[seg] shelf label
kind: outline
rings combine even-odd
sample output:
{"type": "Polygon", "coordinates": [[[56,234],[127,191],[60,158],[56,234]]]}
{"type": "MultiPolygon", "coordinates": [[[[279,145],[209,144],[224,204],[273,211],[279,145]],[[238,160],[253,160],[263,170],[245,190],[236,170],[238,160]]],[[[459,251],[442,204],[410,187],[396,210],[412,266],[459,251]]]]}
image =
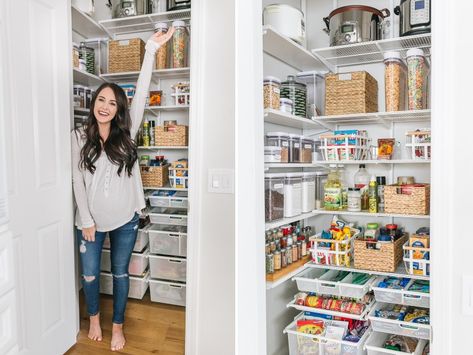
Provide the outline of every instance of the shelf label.
{"type": "Polygon", "coordinates": [[[343,73],[345,74],[340,74],[338,75],[338,79],[341,81],[345,81],[352,80],[352,74],[350,73],[343,73]]]}

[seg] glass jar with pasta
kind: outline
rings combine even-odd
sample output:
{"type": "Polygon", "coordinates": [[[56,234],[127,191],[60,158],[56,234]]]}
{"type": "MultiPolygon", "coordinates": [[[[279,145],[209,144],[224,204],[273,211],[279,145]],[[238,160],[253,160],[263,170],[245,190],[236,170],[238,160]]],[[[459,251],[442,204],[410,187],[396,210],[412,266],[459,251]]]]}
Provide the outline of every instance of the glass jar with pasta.
{"type": "Polygon", "coordinates": [[[188,33],[185,22],[181,20],[176,20],[178,21],[173,21],[172,25],[175,29],[172,39],[172,68],[180,68],[187,67],[188,41],[188,33]]]}

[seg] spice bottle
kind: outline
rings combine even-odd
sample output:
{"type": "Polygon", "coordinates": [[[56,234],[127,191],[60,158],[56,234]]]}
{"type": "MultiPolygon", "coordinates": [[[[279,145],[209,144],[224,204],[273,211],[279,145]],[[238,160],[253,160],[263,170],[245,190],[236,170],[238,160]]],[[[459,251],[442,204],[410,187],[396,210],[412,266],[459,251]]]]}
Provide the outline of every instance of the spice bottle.
{"type": "Polygon", "coordinates": [[[188,34],[185,22],[181,20],[176,20],[178,21],[173,21],[172,25],[175,29],[172,39],[172,68],[182,68],[187,66],[187,52],[188,34]]]}
{"type": "Polygon", "coordinates": [[[147,118],[145,118],[143,125],[143,146],[147,147],[148,146],[150,145],[149,125],[147,118]]]}
{"type": "MultiPolygon", "coordinates": [[[[163,44],[162,44],[158,50],[156,54],[156,69],[163,69],[167,68],[168,46],[168,42],[167,42],[163,44]]],[[[168,24],[163,22],[160,22],[156,24],[154,29],[155,33],[167,34],[168,30],[168,24]]]]}
{"type": "Polygon", "coordinates": [[[267,274],[271,274],[274,273],[274,255],[272,254],[267,254],[266,257],[266,272],[267,274]]]}
{"type": "Polygon", "coordinates": [[[372,175],[369,185],[369,212],[372,213],[376,213],[378,212],[378,208],[377,187],[376,177],[372,175]]]}
{"type": "Polygon", "coordinates": [[[379,176],[375,179],[377,179],[378,193],[378,211],[379,213],[383,213],[384,211],[384,190],[386,183],[386,177],[384,176],[379,176]]]}
{"type": "Polygon", "coordinates": [[[281,269],[281,252],[279,251],[275,251],[274,254],[274,270],[277,271],[281,269]]]}

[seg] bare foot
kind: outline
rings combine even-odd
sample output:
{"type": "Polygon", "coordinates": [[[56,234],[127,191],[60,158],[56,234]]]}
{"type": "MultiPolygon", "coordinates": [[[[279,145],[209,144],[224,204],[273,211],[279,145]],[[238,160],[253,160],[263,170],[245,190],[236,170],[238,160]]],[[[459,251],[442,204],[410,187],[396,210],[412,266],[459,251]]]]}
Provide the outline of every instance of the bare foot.
{"type": "Polygon", "coordinates": [[[100,314],[96,314],[98,315],[90,316],[89,329],[88,337],[93,340],[96,341],[102,341],[102,333],[100,325],[100,314]]]}
{"type": "Polygon", "coordinates": [[[114,351],[120,350],[124,348],[125,344],[125,339],[123,331],[123,325],[121,324],[113,324],[112,329],[111,350],[114,351]]]}

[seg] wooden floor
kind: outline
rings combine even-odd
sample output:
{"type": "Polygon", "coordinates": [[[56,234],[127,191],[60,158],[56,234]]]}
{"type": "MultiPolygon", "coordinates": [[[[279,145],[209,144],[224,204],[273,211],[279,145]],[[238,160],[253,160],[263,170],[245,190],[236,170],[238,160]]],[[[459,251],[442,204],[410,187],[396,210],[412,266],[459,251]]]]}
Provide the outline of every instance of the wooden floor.
{"type": "Polygon", "coordinates": [[[144,354],[177,355],[184,354],[185,324],[185,308],[151,302],[148,291],[143,300],[137,300],[129,299],[126,312],[124,330],[127,343],[122,351],[112,352],[110,348],[112,309],[112,296],[101,295],[101,319],[103,339],[100,343],[88,339],[88,320],[82,292],[80,298],[81,329],[77,339],[77,343],[65,355],[118,354],[128,354],[137,355],[144,354]]]}

